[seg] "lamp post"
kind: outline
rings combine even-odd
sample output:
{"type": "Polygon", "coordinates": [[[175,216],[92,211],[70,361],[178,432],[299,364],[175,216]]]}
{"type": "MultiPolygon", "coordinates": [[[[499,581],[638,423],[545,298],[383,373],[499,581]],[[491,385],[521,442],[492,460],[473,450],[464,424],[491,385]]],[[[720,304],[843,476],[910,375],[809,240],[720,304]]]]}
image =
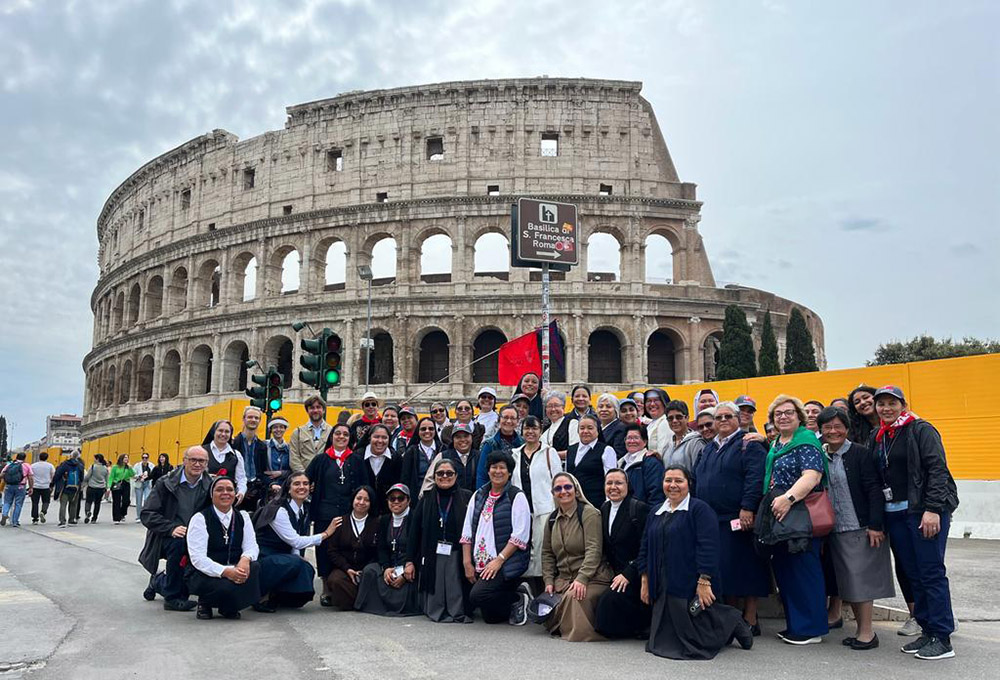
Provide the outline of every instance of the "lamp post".
{"type": "Polygon", "coordinates": [[[370,369],[372,343],[371,336],[372,304],[372,284],[373,274],[370,265],[365,264],[357,266],[359,276],[362,280],[367,281],[368,296],[367,317],[367,323],[365,343],[365,392],[369,391],[370,369]]]}

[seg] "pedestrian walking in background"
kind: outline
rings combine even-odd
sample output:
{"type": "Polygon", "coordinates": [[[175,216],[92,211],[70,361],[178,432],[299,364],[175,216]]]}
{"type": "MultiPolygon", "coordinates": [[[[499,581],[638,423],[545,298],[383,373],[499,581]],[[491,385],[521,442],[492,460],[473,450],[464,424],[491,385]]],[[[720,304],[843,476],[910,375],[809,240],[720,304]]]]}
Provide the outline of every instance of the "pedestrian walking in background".
{"type": "Polygon", "coordinates": [[[117,524],[123,523],[130,503],[130,488],[129,481],[135,473],[129,465],[129,454],[121,454],[112,468],[108,477],[107,486],[112,496],[112,514],[113,522],[117,524]]]}
{"type": "Polygon", "coordinates": [[[109,469],[103,454],[95,454],[93,463],[86,473],[84,482],[86,490],[85,503],[85,524],[97,522],[100,511],[101,502],[108,494],[108,487],[109,469]]]}
{"type": "Polygon", "coordinates": [[[26,454],[22,451],[17,454],[14,460],[7,463],[0,471],[0,477],[5,485],[2,508],[2,518],[0,518],[0,526],[6,525],[9,519],[13,527],[20,527],[19,519],[25,498],[33,491],[32,468],[26,461],[26,454]]]}
{"type": "Polygon", "coordinates": [[[147,497],[152,483],[151,478],[153,467],[150,462],[148,453],[144,452],[141,455],[141,461],[133,467],[133,485],[135,492],[136,518],[136,523],[140,522],[139,514],[146,497],[147,497]]]}
{"type": "Polygon", "coordinates": [[[39,461],[31,466],[34,479],[31,495],[31,508],[32,524],[46,523],[46,515],[50,504],[52,479],[55,473],[55,467],[48,460],[48,452],[40,452],[39,461]]]}
{"type": "Polygon", "coordinates": [[[53,478],[52,486],[53,490],[53,500],[59,500],[59,527],[65,527],[68,519],[70,524],[76,525],[82,497],[85,473],[85,467],[78,451],[73,451],[69,459],[65,460],[56,468],[53,478]]]}

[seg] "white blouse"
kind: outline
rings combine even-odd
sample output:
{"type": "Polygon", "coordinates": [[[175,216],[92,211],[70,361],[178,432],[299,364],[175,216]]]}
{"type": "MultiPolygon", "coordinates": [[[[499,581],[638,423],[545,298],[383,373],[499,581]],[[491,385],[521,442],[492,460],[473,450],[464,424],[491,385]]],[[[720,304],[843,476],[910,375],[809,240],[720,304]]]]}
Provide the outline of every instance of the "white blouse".
{"type": "MultiPolygon", "coordinates": [[[[201,572],[210,577],[221,577],[223,572],[229,565],[222,565],[210,559],[207,554],[209,538],[205,519],[202,513],[198,512],[190,520],[186,536],[189,555],[193,566],[201,572]]],[[[245,511],[239,511],[243,521],[243,538],[241,548],[241,557],[245,556],[252,560],[258,560],[259,550],[252,522],[245,511]]],[[[233,510],[223,513],[213,506],[212,509],[224,527],[230,526],[233,510]]]]}
{"type": "MultiPolygon", "coordinates": [[[[282,541],[289,545],[292,551],[298,551],[310,547],[319,545],[323,540],[322,533],[306,536],[301,536],[292,525],[287,512],[282,509],[276,513],[275,518],[271,521],[270,526],[282,541]]],[[[296,501],[289,499],[293,513],[300,514],[304,510],[296,501]]]]}

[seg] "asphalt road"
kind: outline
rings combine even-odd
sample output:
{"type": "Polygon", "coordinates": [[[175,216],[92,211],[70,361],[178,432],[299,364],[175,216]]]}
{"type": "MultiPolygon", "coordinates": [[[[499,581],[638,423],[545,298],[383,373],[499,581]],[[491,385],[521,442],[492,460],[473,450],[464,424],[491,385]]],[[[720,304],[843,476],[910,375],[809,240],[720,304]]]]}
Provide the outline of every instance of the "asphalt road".
{"type": "Polygon", "coordinates": [[[995,677],[1000,647],[1000,597],[996,590],[1000,542],[958,540],[949,545],[949,561],[959,617],[966,615],[953,639],[958,658],[939,662],[921,662],[898,652],[897,623],[876,623],[882,646],[871,652],[852,652],[839,644],[850,628],[832,633],[823,644],[799,648],[780,643],[773,634],[783,626],[780,620],[763,620],[764,634],[750,651],[726,649],[712,662],[673,662],[644,653],[642,642],[570,643],[550,638],[540,626],[434,624],[421,617],[393,619],[321,609],[315,601],[302,610],[269,615],[246,611],[241,621],[197,621],[192,613],[163,612],[160,598],[150,604],[140,597],[148,577],[136,561],[144,530],[139,524],[112,525],[109,517],[96,526],[56,527],[54,523],[33,527],[22,518],[22,529],[0,528],[0,663],[0,678],[57,678],[61,680],[254,677],[275,674],[279,677],[402,679],[471,676],[488,663],[497,666],[496,677],[531,678],[703,678],[706,672],[739,678],[876,677],[881,679],[911,677],[916,673],[932,673],[936,680],[995,677]]]}

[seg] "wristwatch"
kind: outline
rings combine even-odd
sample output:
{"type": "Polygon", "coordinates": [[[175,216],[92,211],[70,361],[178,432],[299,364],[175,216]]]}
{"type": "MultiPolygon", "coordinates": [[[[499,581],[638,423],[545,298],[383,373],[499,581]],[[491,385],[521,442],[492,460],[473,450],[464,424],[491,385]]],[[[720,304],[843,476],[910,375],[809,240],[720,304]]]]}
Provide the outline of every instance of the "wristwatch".
{"type": "Polygon", "coordinates": [[[786,497],[793,505],[796,501],[796,497],[792,494],[790,493],[786,495],[786,497]]]}

